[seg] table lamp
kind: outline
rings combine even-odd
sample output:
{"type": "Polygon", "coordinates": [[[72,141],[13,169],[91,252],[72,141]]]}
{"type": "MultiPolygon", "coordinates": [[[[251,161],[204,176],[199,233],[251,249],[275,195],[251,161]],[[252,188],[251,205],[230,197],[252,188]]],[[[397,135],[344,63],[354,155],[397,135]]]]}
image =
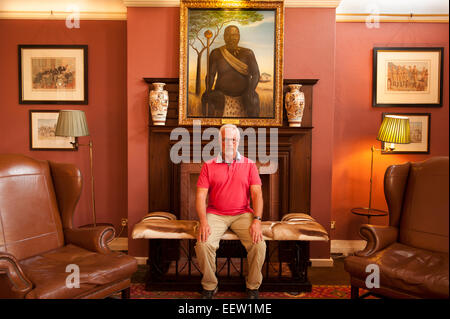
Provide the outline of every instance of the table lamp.
{"type": "MultiPolygon", "coordinates": [[[[392,152],[395,148],[395,144],[406,144],[410,143],[410,131],[409,118],[404,116],[390,115],[386,115],[383,120],[376,139],[384,143],[384,152],[392,152]]],[[[368,222],[370,222],[370,216],[382,216],[387,215],[387,212],[381,210],[375,209],[371,207],[372,197],[373,171],[373,165],[374,151],[379,150],[372,146],[371,149],[371,164],[370,183],[369,202],[369,206],[365,208],[356,208],[352,210],[353,213],[366,216],[368,217],[368,222]]]]}
{"type": "MultiPolygon", "coordinates": [[[[84,111],[78,110],[60,110],[56,127],[55,135],[58,136],[72,137],[89,136],[89,132],[85,114],[84,111]]],[[[94,179],[93,170],[93,144],[91,139],[88,144],[79,144],[78,141],[74,142],[70,142],[76,147],[81,146],[89,146],[90,154],[91,185],[92,204],[93,224],[95,228],[97,224],[96,222],[95,199],[94,179]]]]}

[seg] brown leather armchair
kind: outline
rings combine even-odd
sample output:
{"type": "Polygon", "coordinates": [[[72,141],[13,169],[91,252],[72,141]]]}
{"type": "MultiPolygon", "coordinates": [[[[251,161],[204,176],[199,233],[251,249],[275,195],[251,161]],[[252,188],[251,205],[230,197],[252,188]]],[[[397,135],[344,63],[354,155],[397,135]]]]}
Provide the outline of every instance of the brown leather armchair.
{"type": "Polygon", "coordinates": [[[114,238],[115,231],[112,226],[100,226],[88,228],[74,228],[72,222],[74,210],[79,199],[82,187],[82,177],[80,171],[73,165],[37,160],[22,155],[0,154],[0,298],[103,298],[122,291],[122,297],[129,297],[130,277],[137,269],[136,260],[130,256],[110,251],[106,244],[114,238]],[[79,286],[76,279],[77,266],[79,270],[79,286]]]}
{"type": "Polygon", "coordinates": [[[346,271],[350,273],[352,298],[359,298],[359,288],[367,289],[372,294],[395,298],[449,298],[449,292],[449,178],[449,157],[435,157],[422,162],[394,165],[387,168],[384,179],[385,196],[389,210],[389,226],[362,225],[360,229],[360,235],[367,240],[367,245],[364,250],[346,258],[344,264],[346,271]],[[366,267],[370,264],[376,264],[379,268],[380,287],[368,289],[365,284],[367,276],[373,271],[366,272],[366,267]]]}

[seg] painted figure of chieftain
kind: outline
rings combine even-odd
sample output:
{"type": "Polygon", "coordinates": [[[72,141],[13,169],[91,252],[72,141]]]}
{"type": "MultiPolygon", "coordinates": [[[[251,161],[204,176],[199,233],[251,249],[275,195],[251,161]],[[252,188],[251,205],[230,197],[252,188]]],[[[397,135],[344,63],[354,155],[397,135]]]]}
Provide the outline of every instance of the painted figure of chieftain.
{"type": "Polygon", "coordinates": [[[202,96],[202,111],[205,116],[214,117],[258,117],[260,110],[260,102],[259,97],[255,90],[258,84],[260,76],[259,68],[254,54],[252,50],[247,48],[239,47],[240,33],[238,27],[234,25],[230,25],[224,29],[224,37],[225,45],[221,47],[213,49],[209,57],[208,72],[206,76],[206,91],[202,96]]]}

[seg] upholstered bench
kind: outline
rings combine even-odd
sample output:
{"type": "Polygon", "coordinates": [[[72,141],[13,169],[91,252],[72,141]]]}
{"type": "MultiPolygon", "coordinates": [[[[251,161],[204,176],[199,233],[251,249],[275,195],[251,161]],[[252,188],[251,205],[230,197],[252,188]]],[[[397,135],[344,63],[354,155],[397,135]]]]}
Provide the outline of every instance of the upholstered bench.
{"type": "MultiPolygon", "coordinates": [[[[283,216],[282,221],[262,221],[262,226],[263,236],[265,240],[274,240],[278,241],[283,240],[314,241],[328,241],[329,239],[327,231],[309,215],[300,213],[291,213],[283,216]]],[[[197,239],[198,221],[190,220],[177,220],[175,215],[167,212],[152,212],[143,217],[141,221],[134,226],[132,234],[133,239],[145,238],[146,239],[197,239]]],[[[221,240],[237,240],[239,239],[233,231],[227,230],[221,240]]]]}
{"type": "MultiPolygon", "coordinates": [[[[193,247],[197,237],[198,221],[192,220],[177,220],[176,216],[167,212],[153,212],[144,216],[141,221],[134,226],[132,233],[133,239],[149,239],[149,258],[147,263],[150,267],[146,286],[147,290],[167,290],[188,289],[200,285],[200,280],[192,280],[192,268],[196,268],[199,275],[198,268],[193,261],[193,247]],[[188,275],[184,277],[179,270],[180,251],[183,251],[187,258],[188,268],[188,275]],[[175,262],[175,274],[169,275],[167,272],[171,262],[175,262]],[[184,246],[179,243],[183,240],[188,240],[189,244],[184,246]]],[[[307,278],[307,268],[310,264],[309,257],[309,241],[329,241],[328,234],[324,227],[316,221],[309,215],[301,213],[291,213],[283,216],[282,221],[262,221],[263,236],[266,241],[268,249],[266,256],[265,268],[263,283],[260,290],[285,291],[311,291],[311,285],[307,278]],[[270,275],[270,270],[274,270],[272,259],[277,259],[278,271],[277,276],[270,275]],[[291,276],[285,277],[282,262],[288,265],[291,276]]],[[[230,279],[230,265],[237,269],[232,263],[231,258],[240,258],[241,262],[239,270],[240,276],[231,284],[231,280],[225,281],[230,289],[236,289],[236,283],[240,286],[245,285],[242,279],[244,266],[242,261],[246,251],[240,243],[234,244],[234,250],[221,247],[226,246],[226,242],[221,244],[217,256],[227,258],[228,268],[228,275],[226,279],[230,279]],[[236,253],[236,249],[241,251],[236,253]]],[[[233,231],[227,230],[221,239],[229,242],[240,240],[233,231]]],[[[218,284],[222,286],[221,278],[218,284]]]]}

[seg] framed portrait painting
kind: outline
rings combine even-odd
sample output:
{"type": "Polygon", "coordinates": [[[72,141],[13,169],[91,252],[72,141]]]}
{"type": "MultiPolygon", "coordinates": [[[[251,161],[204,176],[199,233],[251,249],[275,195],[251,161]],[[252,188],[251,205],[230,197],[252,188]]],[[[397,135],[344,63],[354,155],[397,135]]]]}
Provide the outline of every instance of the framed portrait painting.
{"type": "Polygon", "coordinates": [[[203,125],[220,125],[224,123],[232,123],[244,126],[282,126],[283,99],[282,92],[284,6],[282,1],[193,1],[183,0],[180,5],[180,74],[179,97],[179,124],[184,125],[192,124],[194,120],[200,120],[203,125]]]}
{"type": "Polygon", "coordinates": [[[30,150],[77,150],[75,145],[76,139],[75,137],[67,137],[55,136],[56,126],[59,114],[59,110],[30,110],[29,113],[30,143],[30,150]]]}
{"type": "Polygon", "coordinates": [[[391,106],[442,107],[443,62],[443,48],[425,48],[421,47],[413,48],[374,48],[373,53],[373,106],[382,107],[391,106]]]}
{"type": "Polygon", "coordinates": [[[395,149],[388,152],[384,151],[384,142],[381,143],[382,154],[404,154],[421,153],[428,154],[430,151],[430,143],[431,121],[431,113],[382,113],[382,121],[386,115],[392,115],[405,116],[409,118],[410,128],[410,144],[395,144],[395,149]]]}
{"type": "Polygon", "coordinates": [[[87,66],[88,56],[87,45],[19,45],[18,49],[19,61],[19,104],[88,104],[88,70],[87,66]]]}

